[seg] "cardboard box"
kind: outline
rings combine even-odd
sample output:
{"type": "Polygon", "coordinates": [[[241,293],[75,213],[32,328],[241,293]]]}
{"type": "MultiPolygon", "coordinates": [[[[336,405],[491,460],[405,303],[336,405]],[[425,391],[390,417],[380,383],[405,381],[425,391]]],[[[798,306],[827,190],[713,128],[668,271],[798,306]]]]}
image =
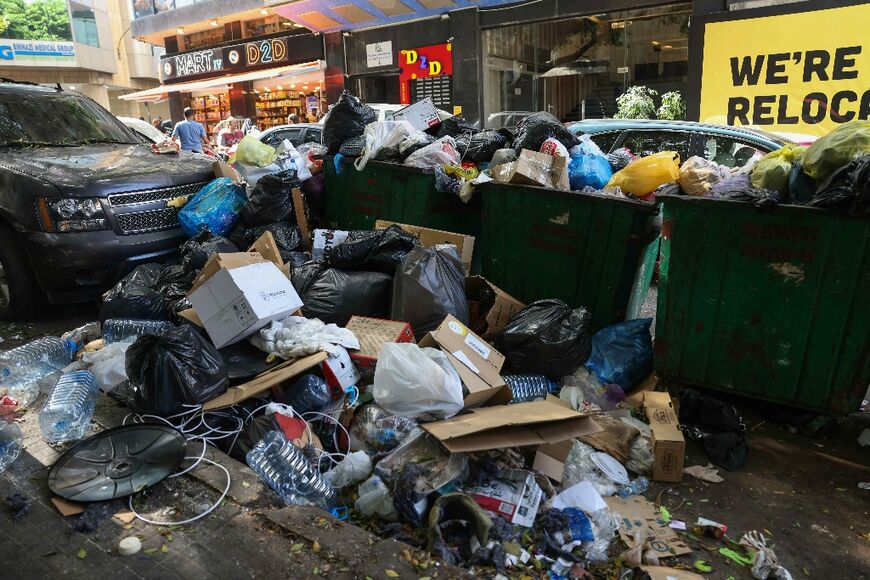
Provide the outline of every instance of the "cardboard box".
{"type": "Polygon", "coordinates": [[[401,343],[414,342],[414,336],[410,323],[358,316],[352,316],[345,328],[353,332],[360,344],[360,349],[349,351],[350,358],[356,365],[366,368],[375,368],[377,361],[378,354],[385,343],[401,343]]]}
{"type": "Polygon", "coordinates": [[[428,248],[433,248],[438,245],[447,244],[451,244],[457,246],[466,274],[470,272],[475,239],[473,236],[417,226],[382,220],[377,220],[375,223],[375,229],[385,229],[392,225],[397,225],[406,231],[416,236],[420,239],[421,245],[428,248]]]}
{"type": "Polygon", "coordinates": [[[230,388],[223,394],[208,402],[203,405],[203,410],[206,411],[231,406],[255,396],[284,382],[294,378],[323,362],[327,355],[323,352],[319,352],[293,361],[287,361],[241,384],[230,388]]]}
{"type": "Polygon", "coordinates": [[[275,264],[265,259],[258,253],[235,253],[231,254],[215,254],[209,260],[187,296],[213,343],[218,348],[243,340],[272,321],[287,317],[300,308],[303,304],[288,278],[275,264]]]}
{"type": "Polygon", "coordinates": [[[471,326],[483,339],[490,341],[505,328],[512,317],[526,306],[523,303],[492,284],[481,276],[470,276],[465,279],[466,296],[470,303],[477,301],[482,287],[487,286],[491,289],[495,296],[495,300],[491,308],[485,312],[480,312],[478,321],[471,326]]]}
{"type": "Polygon", "coordinates": [[[554,156],[529,150],[523,149],[518,159],[512,162],[499,165],[492,169],[491,173],[494,180],[499,182],[541,186],[553,189],[570,190],[567,171],[568,161],[565,157],[554,156]]]}
{"type": "Polygon", "coordinates": [[[423,347],[441,348],[459,375],[468,392],[464,400],[466,409],[490,402],[498,404],[507,404],[511,398],[511,392],[499,374],[504,362],[504,356],[471,331],[452,315],[448,315],[435,331],[429,333],[419,341],[418,346],[423,347]]]}
{"type": "Polygon", "coordinates": [[[343,347],[336,345],[336,353],[328,355],[321,365],[321,368],[326,382],[329,386],[334,400],[341,398],[346,388],[357,384],[362,377],[352,361],[347,350],[343,347]]]}
{"type": "Polygon", "coordinates": [[[438,111],[431,97],[427,97],[419,101],[395,112],[389,120],[394,121],[408,121],[416,130],[423,131],[441,123],[438,111]]]}
{"type": "Polygon", "coordinates": [[[217,160],[213,162],[212,166],[215,178],[220,178],[225,177],[229,178],[235,182],[239,182],[241,179],[239,173],[229,164],[221,160],[217,160]]]}
{"type": "Polygon", "coordinates": [[[507,405],[480,407],[446,420],[420,425],[434,436],[451,452],[468,452],[554,443],[596,432],[600,429],[591,418],[554,401],[552,396],[545,400],[507,405]]]}
{"type": "Polygon", "coordinates": [[[496,514],[515,524],[526,527],[533,527],[543,493],[536,482],[534,474],[528,471],[520,470],[504,470],[498,477],[479,486],[463,489],[467,494],[484,509],[496,514]]]}
{"type": "Polygon", "coordinates": [[[664,392],[646,391],[644,395],[644,410],[651,429],[651,442],[654,458],[652,479],[657,481],[678,482],[682,480],[685,454],[685,440],[679,428],[678,418],[671,399],[668,393],[664,392]]]}
{"type": "Polygon", "coordinates": [[[533,465],[533,469],[545,475],[556,482],[561,482],[565,468],[565,463],[573,445],[573,439],[544,444],[538,447],[535,454],[533,465]]]}

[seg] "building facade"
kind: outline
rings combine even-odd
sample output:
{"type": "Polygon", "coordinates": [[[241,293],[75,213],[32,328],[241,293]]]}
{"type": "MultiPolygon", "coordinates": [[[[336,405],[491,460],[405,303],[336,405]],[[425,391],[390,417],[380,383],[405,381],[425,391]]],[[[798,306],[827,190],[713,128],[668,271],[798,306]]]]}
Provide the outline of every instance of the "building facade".
{"type": "Polygon", "coordinates": [[[150,44],[135,41],[130,33],[134,7],[131,0],[16,0],[0,4],[0,77],[44,84],[60,83],[64,88],[84,93],[117,115],[148,118],[168,114],[168,107],[157,104],[143,104],[119,99],[119,95],[156,86],[159,82],[157,67],[161,51],[150,44]]]}

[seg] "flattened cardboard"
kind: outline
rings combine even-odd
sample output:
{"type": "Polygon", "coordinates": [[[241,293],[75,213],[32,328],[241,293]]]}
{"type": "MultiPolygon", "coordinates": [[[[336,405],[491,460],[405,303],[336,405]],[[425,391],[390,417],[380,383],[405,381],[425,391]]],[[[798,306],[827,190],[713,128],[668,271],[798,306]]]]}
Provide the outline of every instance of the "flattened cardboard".
{"type": "Polygon", "coordinates": [[[302,241],[301,249],[307,251],[311,250],[312,244],[311,231],[307,216],[306,206],[304,196],[299,188],[293,188],[291,192],[294,212],[301,235],[302,241]]]}
{"type": "Polygon", "coordinates": [[[296,360],[283,363],[257,376],[242,384],[230,388],[223,394],[203,404],[203,410],[207,411],[233,405],[248,399],[283,382],[293,378],[324,361],[327,356],[325,352],[319,352],[296,360]]]}
{"type": "Polygon", "coordinates": [[[466,297],[471,300],[475,300],[483,286],[487,286],[493,291],[495,298],[493,305],[485,314],[484,318],[486,330],[479,334],[483,339],[490,341],[505,328],[512,317],[526,306],[523,303],[497,287],[481,276],[468,276],[465,280],[466,297]]]}
{"type": "Polygon", "coordinates": [[[685,455],[685,440],[679,428],[678,418],[671,399],[668,393],[664,392],[646,391],[644,395],[644,410],[651,429],[651,442],[654,458],[652,479],[657,481],[678,482],[682,481],[685,455]]]}
{"type": "Polygon", "coordinates": [[[352,316],[345,328],[353,332],[360,344],[360,349],[348,351],[353,362],[359,367],[372,368],[376,366],[378,354],[385,343],[403,343],[414,342],[414,335],[410,324],[405,322],[358,316],[352,316]]]}
{"type": "Polygon", "coordinates": [[[247,250],[248,253],[259,253],[263,258],[276,264],[279,268],[283,268],[284,262],[281,256],[273,235],[270,231],[265,231],[247,250]]]}
{"type": "Polygon", "coordinates": [[[418,344],[421,348],[425,347],[440,348],[456,370],[469,393],[464,399],[465,409],[481,405],[497,397],[497,402],[506,403],[510,401],[510,393],[499,373],[504,362],[504,356],[471,331],[452,315],[448,315],[435,331],[427,334],[418,344]]]}
{"type": "Polygon", "coordinates": [[[467,452],[553,443],[596,432],[600,429],[591,418],[559,404],[548,398],[547,400],[507,405],[480,407],[446,420],[420,425],[435,437],[451,452],[467,452]]]}
{"type": "Polygon", "coordinates": [[[573,440],[566,440],[542,445],[536,451],[533,465],[533,469],[545,475],[556,482],[561,482],[563,476],[568,455],[573,445],[573,440]]]}
{"type": "Polygon", "coordinates": [[[383,220],[377,220],[375,223],[375,229],[385,229],[392,225],[397,225],[404,230],[419,238],[422,246],[429,248],[433,248],[438,245],[447,244],[451,244],[457,246],[466,274],[470,272],[475,240],[473,236],[395,222],[383,220]]]}
{"type": "Polygon", "coordinates": [[[647,500],[642,496],[631,496],[627,498],[613,496],[604,498],[610,510],[620,516],[620,524],[619,533],[621,538],[630,548],[634,546],[634,535],[643,528],[655,539],[647,543],[648,547],[654,551],[659,558],[678,556],[693,552],[680,538],[677,534],[660,516],[653,503],[647,500]]]}
{"type": "Polygon", "coordinates": [[[66,517],[82,513],[86,511],[86,505],[77,502],[73,502],[59,497],[51,497],[51,501],[62,516],[66,517]]]}
{"type": "Polygon", "coordinates": [[[540,186],[554,189],[569,190],[567,163],[566,158],[523,149],[517,160],[496,166],[491,172],[494,180],[500,182],[540,186]]]}
{"type": "Polygon", "coordinates": [[[184,318],[200,328],[203,328],[203,324],[201,320],[193,308],[189,308],[179,312],[179,316],[184,318]]]}

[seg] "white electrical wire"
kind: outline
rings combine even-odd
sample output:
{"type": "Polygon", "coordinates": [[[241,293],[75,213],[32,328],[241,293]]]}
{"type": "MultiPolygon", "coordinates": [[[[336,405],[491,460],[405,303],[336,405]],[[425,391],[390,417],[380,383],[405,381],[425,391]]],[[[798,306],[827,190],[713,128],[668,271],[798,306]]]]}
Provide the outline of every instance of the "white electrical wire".
{"type": "MultiPolygon", "coordinates": [[[[222,502],[228,493],[231,486],[231,477],[229,471],[223,466],[213,460],[202,457],[186,457],[183,459],[197,459],[196,465],[203,461],[211,464],[221,469],[225,472],[227,479],[227,484],[225,489],[216,502],[204,512],[194,517],[182,521],[172,522],[160,522],[148,519],[139,514],[133,506],[133,495],[130,496],[128,502],[129,508],[135,517],[148,524],[160,526],[164,526],[185,525],[198,520],[206,516],[216,509],[222,502]]],[[[180,473],[169,477],[181,475],[180,473]]]]}

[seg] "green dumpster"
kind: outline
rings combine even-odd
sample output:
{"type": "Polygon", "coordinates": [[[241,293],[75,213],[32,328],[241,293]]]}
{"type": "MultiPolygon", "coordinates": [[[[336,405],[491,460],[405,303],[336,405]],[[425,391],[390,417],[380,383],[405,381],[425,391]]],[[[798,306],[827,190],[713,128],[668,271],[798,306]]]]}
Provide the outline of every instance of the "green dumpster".
{"type": "Polygon", "coordinates": [[[341,173],[336,173],[333,160],[330,155],[323,160],[326,172],[325,191],[325,221],[329,227],[345,229],[373,229],[376,220],[385,220],[477,236],[480,228],[480,199],[474,199],[466,205],[455,195],[437,192],[433,173],[393,163],[370,161],[362,171],[357,171],[350,160],[343,161],[341,173]]]}
{"type": "Polygon", "coordinates": [[[661,195],[664,211],[655,346],[655,367],[659,376],[673,382],[707,387],[830,414],[846,413],[858,410],[870,380],[870,321],[867,304],[870,288],[870,222],[842,216],[834,211],[795,206],[779,206],[769,213],[759,213],[751,203],[726,200],[661,195]]]}
{"type": "Polygon", "coordinates": [[[561,191],[532,186],[491,183],[478,188],[475,194],[482,202],[481,231],[475,246],[483,275],[494,284],[519,299],[527,302],[548,298],[559,298],[573,307],[582,305],[590,311],[594,330],[624,319],[643,251],[653,235],[649,233],[651,218],[657,210],[648,204],[623,198],[561,191]]]}

